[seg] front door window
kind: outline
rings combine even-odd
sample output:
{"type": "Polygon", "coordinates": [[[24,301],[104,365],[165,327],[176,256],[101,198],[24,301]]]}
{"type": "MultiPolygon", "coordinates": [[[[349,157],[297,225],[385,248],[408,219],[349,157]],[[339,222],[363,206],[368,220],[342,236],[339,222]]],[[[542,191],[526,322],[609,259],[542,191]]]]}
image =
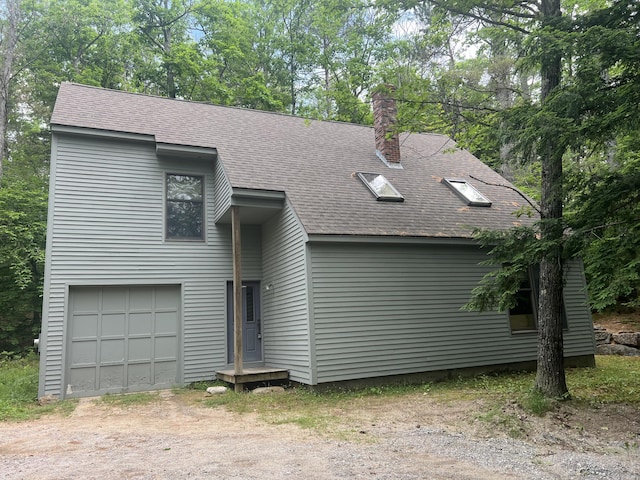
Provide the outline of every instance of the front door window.
{"type": "MultiPolygon", "coordinates": [[[[243,312],[242,319],[243,341],[243,362],[255,362],[262,361],[261,334],[261,330],[259,282],[243,282],[242,295],[243,312]]],[[[228,317],[228,362],[233,364],[234,358],[234,333],[233,286],[233,282],[228,282],[227,287],[228,317]]]]}

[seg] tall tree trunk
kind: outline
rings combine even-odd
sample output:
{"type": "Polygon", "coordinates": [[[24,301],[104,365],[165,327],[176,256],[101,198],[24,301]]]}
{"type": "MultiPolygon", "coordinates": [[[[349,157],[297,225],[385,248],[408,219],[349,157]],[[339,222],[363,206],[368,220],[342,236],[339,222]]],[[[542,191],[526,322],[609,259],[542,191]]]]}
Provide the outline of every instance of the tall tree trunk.
{"type": "Polygon", "coordinates": [[[9,91],[13,73],[13,63],[17,46],[18,37],[17,33],[20,13],[20,0],[6,0],[6,7],[7,17],[6,28],[0,44],[4,46],[1,52],[3,59],[0,80],[0,185],[3,176],[5,160],[8,119],[9,91]]]}
{"type": "MultiPolygon", "coordinates": [[[[542,157],[541,228],[541,241],[554,245],[545,255],[540,264],[540,276],[538,342],[536,389],[548,397],[563,397],[568,393],[563,362],[563,334],[562,330],[563,294],[563,271],[560,241],[563,235],[562,212],[562,158],[564,150],[555,137],[545,134],[541,148],[542,157]]],[[[555,46],[544,41],[541,68],[542,91],[541,95],[543,104],[560,84],[562,55],[555,46]]],[[[543,25],[554,26],[561,16],[560,0],[542,0],[541,7],[543,25]]]]}
{"type": "Polygon", "coordinates": [[[167,90],[167,94],[169,98],[176,98],[176,93],[175,78],[173,68],[171,55],[172,45],[172,36],[171,25],[165,25],[163,28],[163,37],[164,35],[163,49],[166,72],[167,90]]]}
{"type": "MultiPolygon", "coordinates": [[[[512,97],[511,81],[512,73],[512,62],[508,55],[508,48],[505,42],[499,39],[491,42],[491,55],[492,65],[489,70],[491,77],[491,84],[495,90],[495,96],[497,104],[501,111],[505,111],[513,106],[512,97]]],[[[502,175],[512,182],[514,181],[514,176],[512,166],[512,158],[513,142],[508,140],[501,139],[499,151],[500,165],[500,170],[502,175]]],[[[505,128],[504,121],[500,126],[501,131],[505,128]]]]}

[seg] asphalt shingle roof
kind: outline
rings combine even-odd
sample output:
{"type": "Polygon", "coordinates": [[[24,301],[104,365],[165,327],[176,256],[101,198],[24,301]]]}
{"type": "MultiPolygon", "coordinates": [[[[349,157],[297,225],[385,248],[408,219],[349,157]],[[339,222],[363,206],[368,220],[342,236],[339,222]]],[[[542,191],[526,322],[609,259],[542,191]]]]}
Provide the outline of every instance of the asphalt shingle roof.
{"type": "Polygon", "coordinates": [[[308,234],[398,236],[469,238],[473,227],[503,229],[521,223],[513,213],[527,203],[509,188],[484,184],[470,177],[477,177],[489,183],[510,185],[506,180],[468,152],[458,149],[449,137],[435,134],[405,134],[400,137],[403,169],[390,169],[376,157],[373,128],[359,125],[311,120],[280,114],[176,100],[65,83],[61,86],[51,121],[52,125],[58,125],[155,136],[157,142],[189,146],[216,148],[232,187],[285,192],[308,234]],[[384,174],[406,199],[403,203],[378,202],[357,177],[356,172],[384,174]],[[493,202],[490,208],[468,206],[439,180],[443,177],[464,178],[493,202]]]}

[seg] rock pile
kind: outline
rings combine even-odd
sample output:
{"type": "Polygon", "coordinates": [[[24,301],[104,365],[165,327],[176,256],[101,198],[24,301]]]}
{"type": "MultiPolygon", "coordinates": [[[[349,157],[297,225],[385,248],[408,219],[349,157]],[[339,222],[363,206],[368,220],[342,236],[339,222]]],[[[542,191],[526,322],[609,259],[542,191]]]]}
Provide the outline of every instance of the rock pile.
{"type": "Polygon", "coordinates": [[[596,344],[596,354],[601,355],[612,355],[635,356],[640,356],[640,332],[622,332],[614,333],[610,332],[605,328],[595,324],[594,329],[596,344]]]}

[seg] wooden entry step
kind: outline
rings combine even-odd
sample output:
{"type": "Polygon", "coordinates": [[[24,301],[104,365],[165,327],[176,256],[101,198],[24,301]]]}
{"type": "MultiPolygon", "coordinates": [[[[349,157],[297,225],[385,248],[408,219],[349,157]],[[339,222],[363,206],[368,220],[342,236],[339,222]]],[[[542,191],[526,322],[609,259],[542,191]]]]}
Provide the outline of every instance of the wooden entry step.
{"type": "Polygon", "coordinates": [[[241,391],[244,384],[256,382],[265,382],[277,380],[287,380],[289,377],[289,372],[287,369],[283,369],[264,367],[253,367],[249,368],[244,368],[241,374],[236,374],[233,369],[216,371],[216,378],[223,381],[234,384],[236,387],[236,391],[241,391]]]}

